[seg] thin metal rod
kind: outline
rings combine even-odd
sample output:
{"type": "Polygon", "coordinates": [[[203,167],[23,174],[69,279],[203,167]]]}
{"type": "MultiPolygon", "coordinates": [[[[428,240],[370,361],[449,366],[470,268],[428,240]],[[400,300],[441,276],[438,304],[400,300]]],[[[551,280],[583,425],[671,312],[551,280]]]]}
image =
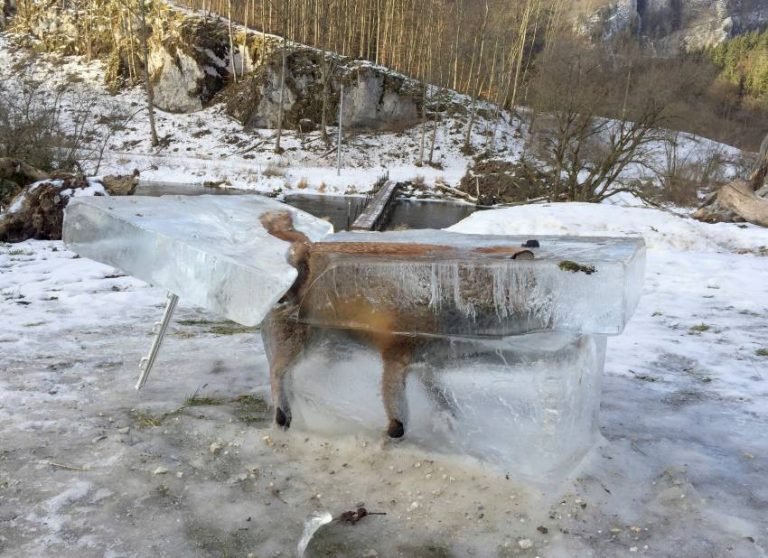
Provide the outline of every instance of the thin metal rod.
{"type": "Polygon", "coordinates": [[[339,111],[338,120],[338,126],[337,149],[337,175],[341,175],[340,174],[342,155],[342,124],[343,106],[344,90],[344,86],[345,85],[341,84],[340,91],[339,111]]]}
{"type": "Polygon", "coordinates": [[[159,328],[153,341],[153,343],[147,356],[141,359],[140,366],[141,372],[135,388],[138,390],[142,388],[146,382],[158,354],[161,345],[179,298],[177,295],[169,292],[167,295],[167,302],[162,320],[159,324],[159,328]]]}

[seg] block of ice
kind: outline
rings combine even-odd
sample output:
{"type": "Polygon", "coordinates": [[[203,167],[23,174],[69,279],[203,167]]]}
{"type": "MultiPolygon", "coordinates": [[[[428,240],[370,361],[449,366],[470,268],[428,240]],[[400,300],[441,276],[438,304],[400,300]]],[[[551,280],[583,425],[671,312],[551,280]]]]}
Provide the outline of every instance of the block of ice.
{"type": "Polygon", "coordinates": [[[539,247],[530,249],[536,255],[534,260],[511,259],[504,247],[521,247],[527,237],[466,235],[442,231],[417,230],[379,233],[340,233],[326,237],[319,243],[327,249],[313,251],[311,263],[311,283],[301,304],[300,319],[311,325],[364,330],[382,328],[408,334],[502,337],[540,330],[555,330],[582,333],[614,335],[621,332],[635,308],[641,291],[646,247],[642,238],[538,237],[539,247]],[[402,246],[383,255],[373,244],[402,246]]]}
{"type": "MultiPolygon", "coordinates": [[[[409,415],[407,426],[407,439],[431,450],[473,456],[531,480],[542,481],[566,473],[599,439],[597,416],[600,403],[601,381],[605,352],[606,337],[545,332],[495,339],[468,339],[432,338],[419,348],[409,369],[407,392],[409,415]]],[[[292,426],[328,435],[349,434],[361,430],[379,433],[386,420],[380,393],[381,360],[378,353],[345,331],[317,330],[303,357],[293,369],[292,408],[294,421],[292,426]]]]}
{"type": "Polygon", "coordinates": [[[256,325],[291,286],[298,274],[285,260],[290,245],[265,232],[258,218],[263,212],[277,209],[291,211],[295,226],[314,241],[332,232],[332,226],[327,222],[268,198],[256,195],[228,196],[205,195],[148,197],[133,196],[76,198],[70,201],[65,211],[63,238],[68,248],[81,255],[116,267],[131,275],[178,295],[182,301],[202,306],[244,325],[256,325]]]}

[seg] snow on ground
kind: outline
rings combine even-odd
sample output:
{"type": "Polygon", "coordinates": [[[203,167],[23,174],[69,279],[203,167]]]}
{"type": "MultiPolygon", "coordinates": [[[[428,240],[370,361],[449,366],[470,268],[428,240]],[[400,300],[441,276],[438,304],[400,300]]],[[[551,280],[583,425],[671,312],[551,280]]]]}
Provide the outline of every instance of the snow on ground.
{"type": "MultiPolygon", "coordinates": [[[[366,192],[385,172],[394,180],[404,181],[422,177],[429,187],[438,179],[454,186],[465,173],[471,158],[461,153],[465,127],[457,120],[450,119],[441,124],[437,136],[434,160],[436,166],[417,166],[421,127],[388,133],[351,132],[345,135],[340,176],[336,170],[336,154],[323,143],[318,132],[301,135],[291,130],[284,131],[281,145],[286,151],[280,155],[274,154],[275,130],[244,130],[242,126],[225,114],[220,104],[195,113],[177,114],[156,110],[158,136],[167,139],[168,146],[153,150],[150,144],[143,89],[137,87],[113,96],[108,94],[103,84],[104,67],[100,61],[85,62],[84,58],[34,54],[15,48],[7,35],[0,33],[0,77],[8,87],[22,79],[39,81],[51,101],[57,87],[67,91],[60,99],[65,117],[72,109],[81,109],[84,102],[93,109],[94,135],[104,137],[111,133],[98,173],[131,173],[134,168],[139,169],[143,181],[189,184],[220,183],[224,186],[265,192],[324,193],[366,192]],[[123,129],[111,129],[95,122],[116,120],[118,115],[129,118],[123,129]]],[[[516,129],[519,120],[499,122],[495,145],[500,153],[511,154],[519,152],[521,145],[516,129]]],[[[479,116],[472,136],[475,146],[484,146],[493,123],[479,116]]],[[[94,172],[98,158],[94,156],[84,164],[87,173],[94,172]]],[[[430,136],[428,132],[425,159],[428,155],[430,136]]],[[[328,131],[335,138],[335,128],[328,131]]]]}
{"type": "Polygon", "coordinates": [[[293,556],[306,519],[314,510],[328,510],[335,516],[360,504],[388,515],[367,517],[356,525],[333,524],[320,530],[309,547],[314,556],[634,557],[759,557],[768,555],[768,340],[768,232],[748,225],[707,226],[656,210],[575,204],[559,204],[479,212],[453,228],[471,233],[578,234],[643,234],[649,246],[644,296],[624,335],[609,339],[600,424],[605,440],[570,478],[547,488],[527,486],[513,475],[458,456],[430,454],[407,442],[390,446],[367,434],[344,438],[324,438],[294,430],[282,433],[269,425],[267,367],[259,334],[181,304],[151,378],[142,392],[134,392],[138,361],[150,347],[152,323],[161,316],[165,293],[69,252],[58,242],[28,242],[0,247],[0,453],[0,556],[293,556]]]}

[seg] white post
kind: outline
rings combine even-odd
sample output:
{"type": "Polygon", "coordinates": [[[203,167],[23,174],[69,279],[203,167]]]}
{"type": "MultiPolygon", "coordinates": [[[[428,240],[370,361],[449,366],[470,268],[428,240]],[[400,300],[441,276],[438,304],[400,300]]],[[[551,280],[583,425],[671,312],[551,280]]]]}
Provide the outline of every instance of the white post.
{"type": "Polygon", "coordinates": [[[340,94],[338,124],[337,151],[337,175],[340,175],[341,163],[342,141],[342,125],[343,105],[344,85],[341,83],[340,94]]]}
{"type": "Polygon", "coordinates": [[[140,366],[141,372],[139,378],[135,387],[137,390],[141,389],[147,380],[156,358],[179,298],[178,296],[169,292],[167,295],[167,302],[162,320],[159,324],[159,328],[157,332],[150,350],[147,356],[141,359],[140,366]]]}

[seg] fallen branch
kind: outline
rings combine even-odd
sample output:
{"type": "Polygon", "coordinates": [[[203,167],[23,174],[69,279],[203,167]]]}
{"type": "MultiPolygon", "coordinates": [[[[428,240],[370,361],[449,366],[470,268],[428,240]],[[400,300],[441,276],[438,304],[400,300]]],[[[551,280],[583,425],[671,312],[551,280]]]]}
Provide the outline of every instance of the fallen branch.
{"type": "Polygon", "coordinates": [[[17,182],[20,186],[24,186],[30,183],[48,179],[49,175],[43,171],[32,166],[22,161],[16,159],[5,157],[0,157],[0,179],[11,180],[9,181],[17,182]]]}
{"type": "Polygon", "coordinates": [[[470,195],[470,194],[438,182],[434,183],[436,188],[445,192],[469,201],[475,203],[477,202],[477,198],[470,195]]]}
{"type": "Polygon", "coordinates": [[[334,520],[341,522],[352,524],[354,525],[363,518],[367,516],[374,515],[386,515],[386,512],[371,512],[367,511],[365,507],[358,507],[357,510],[344,512],[334,520]]]}
{"type": "Polygon", "coordinates": [[[46,464],[58,468],[73,471],[84,472],[89,470],[85,468],[76,467],[63,464],[57,463],[50,461],[46,461],[46,464]]]}

